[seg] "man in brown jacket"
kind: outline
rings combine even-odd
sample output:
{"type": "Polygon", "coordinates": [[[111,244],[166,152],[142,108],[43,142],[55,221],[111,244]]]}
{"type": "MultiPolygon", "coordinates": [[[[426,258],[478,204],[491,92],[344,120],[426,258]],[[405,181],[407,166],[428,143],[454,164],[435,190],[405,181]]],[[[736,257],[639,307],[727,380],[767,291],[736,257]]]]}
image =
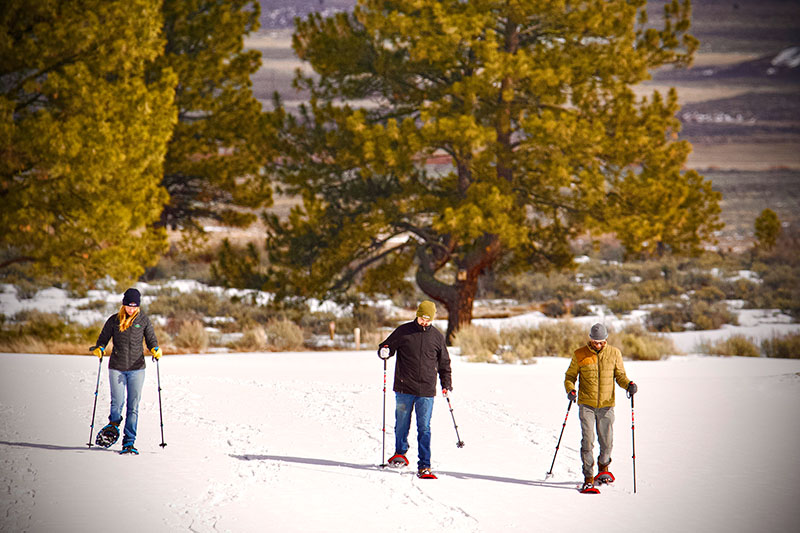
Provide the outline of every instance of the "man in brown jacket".
{"type": "MultiPolygon", "coordinates": [[[[588,343],[575,351],[565,377],[565,386],[569,401],[575,401],[577,396],[582,433],[581,455],[584,478],[584,489],[592,487],[594,482],[593,470],[594,466],[593,450],[596,427],[600,449],[598,460],[599,472],[608,472],[613,444],[613,431],[615,396],[614,382],[626,390],[631,396],[637,392],[637,385],[626,377],[620,350],[607,344],[608,333],[604,325],[596,322],[590,330],[588,343]],[[576,396],[576,380],[580,386],[576,396]]],[[[613,476],[607,476],[605,480],[613,480],[613,476]]]]}

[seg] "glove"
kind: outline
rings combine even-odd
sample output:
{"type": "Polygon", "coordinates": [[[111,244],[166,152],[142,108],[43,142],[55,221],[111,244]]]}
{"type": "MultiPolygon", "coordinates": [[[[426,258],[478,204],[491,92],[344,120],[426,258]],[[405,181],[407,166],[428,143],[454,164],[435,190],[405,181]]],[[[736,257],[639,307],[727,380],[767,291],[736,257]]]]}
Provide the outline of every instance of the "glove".
{"type": "Polygon", "coordinates": [[[89,348],[89,351],[94,355],[99,358],[102,358],[104,354],[104,348],[101,346],[94,346],[89,348]]]}
{"type": "Polygon", "coordinates": [[[638,390],[638,386],[633,382],[631,381],[626,389],[628,397],[632,397],[638,390]]]}
{"type": "Polygon", "coordinates": [[[577,395],[575,390],[573,389],[567,394],[568,398],[569,401],[572,402],[576,401],[576,397],[577,395]]]}
{"type": "Polygon", "coordinates": [[[153,360],[159,360],[162,355],[162,351],[159,347],[155,347],[151,349],[152,357],[153,360]]]}
{"type": "Polygon", "coordinates": [[[379,351],[379,357],[384,360],[388,359],[390,356],[390,351],[388,346],[382,346],[379,351]]]}

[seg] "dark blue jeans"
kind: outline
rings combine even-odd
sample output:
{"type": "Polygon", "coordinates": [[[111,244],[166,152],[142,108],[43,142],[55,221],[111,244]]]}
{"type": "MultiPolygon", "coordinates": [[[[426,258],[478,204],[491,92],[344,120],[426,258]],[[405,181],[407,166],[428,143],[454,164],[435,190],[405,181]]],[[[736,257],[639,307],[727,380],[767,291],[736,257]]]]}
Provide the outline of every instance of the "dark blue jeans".
{"type": "Polygon", "coordinates": [[[395,431],[395,452],[405,455],[409,447],[408,440],[408,435],[410,428],[412,411],[416,412],[418,447],[418,468],[429,468],[431,457],[431,438],[430,423],[434,401],[434,397],[422,397],[396,392],[396,407],[395,416],[396,420],[395,431]]]}
{"type": "Polygon", "coordinates": [[[145,378],[145,370],[120,371],[109,368],[109,377],[111,393],[111,405],[109,421],[116,424],[121,423],[123,404],[126,408],[125,422],[122,445],[134,443],[136,437],[138,418],[138,407],[145,378]]]}

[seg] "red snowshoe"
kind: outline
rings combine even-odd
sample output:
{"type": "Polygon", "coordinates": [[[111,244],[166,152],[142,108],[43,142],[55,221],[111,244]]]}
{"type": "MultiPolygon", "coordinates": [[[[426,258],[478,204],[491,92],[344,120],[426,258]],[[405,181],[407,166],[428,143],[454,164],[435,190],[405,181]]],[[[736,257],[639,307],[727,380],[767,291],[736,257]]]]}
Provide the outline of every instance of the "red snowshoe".
{"type": "Polygon", "coordinates": [[[408,459],[402,454],[396,454],[390,457],[388,461],[388,465],[395,468],[401,468],[409,465],[408,459]]]}
{"type": "Polygon", "coordinates": [[[609,484],[613,483],[615,480],[615,478],[611,472],[606,471],[602,471],[597,474],[594,479],[594,483],[598,485],[609,484]]]}
{"type": "Polygon", "coordinates": [[[438,479],[436,475],[432,473],[432,472],[430,468],[420,468],[418,471],[417,476],[421,479],[438,479]]]}
{"type": "Polygon", "coordinates": [[[591,481],[587,481],[579,488],[579,492],[585,494],[599,494],[600,492],[594,485],[591,481]]]}

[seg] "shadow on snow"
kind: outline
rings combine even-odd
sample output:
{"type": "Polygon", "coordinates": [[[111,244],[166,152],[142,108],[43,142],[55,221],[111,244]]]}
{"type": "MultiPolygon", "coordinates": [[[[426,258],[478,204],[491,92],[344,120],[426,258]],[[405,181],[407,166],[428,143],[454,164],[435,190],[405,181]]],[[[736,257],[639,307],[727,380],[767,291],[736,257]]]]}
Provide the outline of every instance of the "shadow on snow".
{"type": "MultiPolygon", "coordinates": [[[[376,464],[361,464],[324,459],[300,457],[271,455],[254,455],[246,454],[242,455],[230,454],[233,458],[244,461],[275,461],[319,466],[330,467],[339,467],[370,471],[376,471],[395,470],[388,467],[382,467],[376,464]]],[[[471,473],[444,471],[437,471],[438,474],[459,479],[468,479],[490,481],[560,489],[575,490],[576,481],[561,482],[553,482],[530,480],[471,473]]]]}
{"type": "Polygon", "coordinates": [[[90,448],[87,444],[81,447],[71,446],[65,446],[49,444],[37,443],[20,442],[0,441],[0,446],[8,446],[40,449],[56,451],[87,451],[85,450],[95,449],[107,451],[111,451],[111,450],[95,445],[90,448]]]}

